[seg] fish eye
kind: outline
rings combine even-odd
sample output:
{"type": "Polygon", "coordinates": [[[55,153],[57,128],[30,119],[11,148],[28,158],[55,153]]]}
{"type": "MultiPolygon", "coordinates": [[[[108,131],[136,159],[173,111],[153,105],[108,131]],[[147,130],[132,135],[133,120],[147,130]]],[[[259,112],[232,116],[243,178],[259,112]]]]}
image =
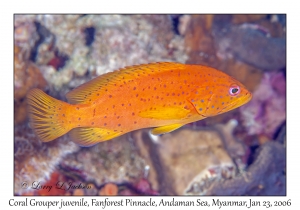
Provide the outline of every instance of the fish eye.
{"type": "Polygon", "coordinates": [[[237,85],[232,85],[229,89],[229,91],[230,95],[235,96],[239,94],[240,92],[240,87],[237,85]]]}

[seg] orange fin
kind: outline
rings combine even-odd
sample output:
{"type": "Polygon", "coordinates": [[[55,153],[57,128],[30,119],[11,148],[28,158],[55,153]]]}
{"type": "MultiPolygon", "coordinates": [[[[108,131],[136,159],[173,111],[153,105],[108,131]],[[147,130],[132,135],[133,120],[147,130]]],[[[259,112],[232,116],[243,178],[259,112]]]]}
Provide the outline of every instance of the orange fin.
{"type": "Polygon", "coordinates": [[[109,140],[118,136],[122,135],[123,133],[114,131],[109,129],[100,128],[88,127],[82,127],[80,128],[75,128],[70,131],[70,135],[73,141],[81,146],[83,146],[87,147],[92,146],[100,142],[104,141],[109,140]]]}
{"type": "Polygon", "coordinates": [[[134,79],[144,75],[154,74],[158,72],[168,71],[174,69],[185,69],[185,64],[166,62],[162,62],[160,63],[154,63],[146,64],[131,66],[112,72],[110,72],[95,78],[88,82],[83,84],[66,94],[68,101],[73,104],[79,104],[88,103],[96,98],[100,96],[104,93],[106,88],[111,86],[121,81],[126,82],[134,79]]]}
{"type": "Polygon", "coordinates": [[[152,129],[151,132],[154,135],[158,135],[168,133],[177,129],[183,126],[183,124],[173,124],[171,125],[163,126],[152,129]]]}
{"type": "Polygon", "coordinates": [[[59,112],[65,108],[68,104],[62,101],[60,101],[51,97],[42,91],[38,89],[31,89],[27,95],[27,100],[29,113],[30,123],[31,127],[33,128],[40,139],[44,142],[51,141],[63,135],[71,129],[60,120],[59,119],[59,112]]]}
{"type": "Polygon", "coordinates": [[[168,107],[156,106],[150,110],[145,110],[140,112],[139,115],[140,117],[147,118],[157,119],[166,120],[178,120],[183,119],[187,116],[190,111],[186,109],[179,107],[168,107]]]}
{"type": "Polygon", "coordinates": [[[66,94],[67,101],[73,104],[83,104],[91,102],[96,96],[102,92],[102,88],[104,87],[106,82],[112,77],[113,72],[110,72],[106,74],[95,78],[90,81],[83,84],[74,89],[66,94]]]}

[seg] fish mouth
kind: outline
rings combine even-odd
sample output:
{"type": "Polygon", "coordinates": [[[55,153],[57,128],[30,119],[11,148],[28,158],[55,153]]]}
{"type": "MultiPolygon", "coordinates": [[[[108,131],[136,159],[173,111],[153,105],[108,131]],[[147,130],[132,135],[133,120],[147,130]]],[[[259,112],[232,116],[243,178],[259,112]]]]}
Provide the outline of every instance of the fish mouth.
{"type": "Polygon", "coordinates": [[[237,99],[234,104],[238,106],[235,107],[237,108],[249,102],[252,98],[252,94],[250,92],[246,92],[245,94],[237,99]]]}
{"type": "Polygon", "coordinates": [[[239,106],[241,106],[249,102],[252,98],[252,94],[253,93],[249,92],[247,93],[242,97],[238,100],[244,100],[242,104],[241,102],[241,105],[239,106]]]}
{"type": "Polygon", "coordinates": [[[252,98],[252,94],[249,92],[247,93],[241,97],[236,99],[235,101],[229,104],[218,111],[217,113],[213,114],[207,113],[209,114],[204,113],[200,114],[202,116],[206,118],[207,117],[211,117],[222,113],[227,112],[240,107],[241,106],[242,106],[249,102],[252,98]]]}

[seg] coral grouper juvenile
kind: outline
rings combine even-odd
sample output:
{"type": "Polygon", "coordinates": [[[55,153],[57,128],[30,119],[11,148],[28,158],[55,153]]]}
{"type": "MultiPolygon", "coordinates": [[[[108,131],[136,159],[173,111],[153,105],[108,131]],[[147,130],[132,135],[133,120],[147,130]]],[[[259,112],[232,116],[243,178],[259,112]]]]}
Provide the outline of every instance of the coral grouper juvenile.
{"type": "Polygon", "coordinates": [[[186,124],[229,111],[246,103],[251,99],[252,95],[241,83],[222,72],[210,67],[198,65],[187,65],[178,63],[164,62],[162,63],[153,63],[127,67],[123,69],[102,75],[78,87],[67,94],[68,103],[54,99],[38,89],[32,89],[27,96],[31,126],[42,141],[51,141],[69,132],[73,140],[80,145],[89,146],[121,135],[131,131],[143,128],[154,127],[151,133],[156,135],[170,132],[186,124]]]}

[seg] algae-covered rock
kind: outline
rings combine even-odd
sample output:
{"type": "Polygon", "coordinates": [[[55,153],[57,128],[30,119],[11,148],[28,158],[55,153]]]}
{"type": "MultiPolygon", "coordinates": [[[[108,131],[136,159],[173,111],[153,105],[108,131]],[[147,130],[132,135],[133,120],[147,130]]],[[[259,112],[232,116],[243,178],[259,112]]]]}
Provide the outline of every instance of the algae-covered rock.
{"type": "Polygon", "coordinates": [[[102,142],[92,147],[82,148],[78,153],[69,155],[62,160],[60,166],[66,170],[75,169],[81,172],[80,176],[87,181],[92,182],[99,186],[105,183],[111,182],[116,183],[131,182],[143,176],[145,168],[145,164],[143,160],[139,155],[136,150],[133,146],[127,135],[122,136],[106,142],[102,142]]]}
{"type": "Polygon", "coordinates": [[[227,57],[234,57],[238,60],[256,67],[263,70],[278,70],[284,68],[286,65],[286,37],[272,37],[268,35],[267,31],[264,30],[264,28],[258,25],[252,24],[230,25],[230,17],[224,18],[224,16],[217,16],[214,20],[213,27],[214,40],[218,49],[218,54],[227,57]]]}
{"type": "Polygon", "coordinates": [[[281,143],[273,142],[267,142],[260,148],[254,162],[253,162],[245,172],[237,176],[230,180],[226,180],[220,181],[213,183],[207,191],[206,195],[271,195],[286,195],[286,176],[285,172],[286,168],[286,150],[281,143]]]}
{"type": "Polygon", "coordinates": [[[216,180],[220,179],[233,177],[236,172],[236,166],[224,147],[223,138],[218,130],[214,128],[196,130],[185,128],[187,129],[181,129],[151,140],[147,133],[137,134],[135,136],[137,144],[148,164],[152,166],[149,171],[149,179],[155,186],[158,185],[162,195],[172,195],[201,194],[205,194],[207,187],[216,180]]]}
{"type": "Polygon", "coordinates": [[[15,163],[14,172],[14,194],[19,195],[25,192],[33,191],[32,184],[35,182],[43,182],[49,179],[51,174],[55,170],[55,166],[60,162],[65,155],[74,152],[78,150],[79,148],[75,143],[71,142],[67,135],[53,142],[45,143],[41,142],[27,125],[21,125],[15,127],[14,140],[14,165],[15,163]]]}
{"type": "Polygon", "coordinates": [[[20,124],[24,122],[27,116],[26,107],[26,102],[25,97],[27,93],[30,89],[35,88],[46,89],[47,83],[44,78],[40,71],[39,67],[33,63],[30,59],[30,53],[32,48],[36,42],[37,36],[33,22],[24,22],[26,23],[19,22],[16,26],[15,32],[14,49],[14,113],[15,118],[14,120],[15,124],[20,124]]]}

